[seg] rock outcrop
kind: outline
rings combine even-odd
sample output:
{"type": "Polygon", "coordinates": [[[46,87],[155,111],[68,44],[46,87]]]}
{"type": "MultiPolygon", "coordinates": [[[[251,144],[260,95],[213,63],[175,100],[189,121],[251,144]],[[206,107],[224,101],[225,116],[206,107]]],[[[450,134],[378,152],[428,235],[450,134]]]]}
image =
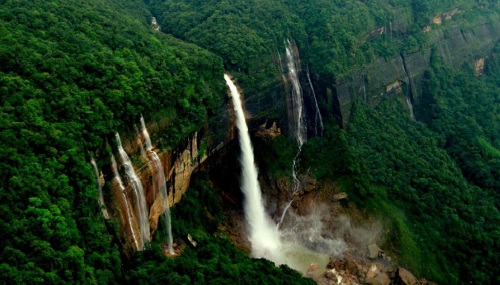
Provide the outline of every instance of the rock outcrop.
{"type": "Polygon", "coordinates": [[[418,279],[409,271],[384,260],[371,260],[357,259],[347,255],[342,258],[331,258],[323,275],[316,276],[310,275],[319,285],[331,285],[335,284],[340,285],[368,284],[377,285],[436,285],[424,279],[418,279]]]}
{"type": "MultiPolygon", "coordinates": [[[[189,187],[191,176],[197,167],[208,158],[207,152],[200,156],[197,141],[197,133],[195,133],[193,137],[189,139],[185,149],[178,153],[176,158],[172,164],[167,163],[167,167],[164,167],[168,188],[168,205],[172,206],[179,202],[189,187]]],[[[151,206],[149,218],[151,227],[153,231],[157,229],[159,216],[166,210],[167,204],[165,197],[158,195],[151,206]]],[[[163,156],[169,161],[171,160],[171,156],[168,153],[163,156]]],[[[146,178],[146,181],[151,181],[151,179],[146,178]]],[[[153,172],[151,172],[152,177],[153,172]]]]}
{"type": "MultiPolygon", "coordinates": [[[[200,151],[199,144],[203,140],[198,137],[198,133],[194,132],[177,150],[167,150],[161,151],[157,149],[147,150],[143,147],[144,142],[139,138],[127,139],[123,141],[125,151],[130,155],[134,169],[142,184],[149,215],[149,225],[152,238],[158,227],[159,216],[165,212],[167,205],[173,206],[181,200],[182,196],[188,189],[192,174],[208,157],[207,145],[202,145],[204,150],[200,151]],[[158,192],[157,185],[161,185],[157,180],[161,177],[157,173],[162,170],[166,181],[167,197],[158,192]],[[156,152],[162,166],[158,168],[153,159],[152,152],[156,152]]],[[[124,181],[123,190],[120,184],[115,181],[111,175],[103,175],[100,184],[104,185],[106,181],[111,182],[106,205],[114,217],[120,220],[122,227],[121,232],[127,243],[126,248],[138,249],[133,244],[136,239],[135,235],[139,230],[139,225],[136,220],[138,206],[128,181],[124,181]]],[[[156,125],[160,123],[154,123],[152,129],[162,129],[156,125]]],[[[211,151],[216,151],[216,148],[211,151]]]]}
{"type": "MultiPolygon", "coordinates": [[[[484,58],[490,54],[495,44],[500,38],[500,23],[486,19],[465,25],[459,21],[450,20],[458,13],[468,13],[457,8],[440,14],[433,19],[434,25],[438,25],[444,21],[450,21],[447,25],[434,30],[429,27],[429,34],[431,38],[428,44],[415,51],[408,52],[388,58],[377,58],[373,62],[352,70],[342,76],[337,77],[335,82],[323,82],[320,92],[325,102],[331,102],[328,107],[336,113],[339,123],[344,124],[348,123],[353,102],[361,101],[373,108],[377,106],[383,99],[406,90],[416,104],[419,104],[421,98],[423,73],[430,67],[430,61],[433,49],[442,57],[445,63],[455,67],[460,67],[465,63],[476,66],[476,75],[481,75],[484,58]]],[[[405,36],[404,25],[401,25],[399,36],[405,36]]],[[[391,24],[391,30],[396,31],[396,22],[391,24]]]]}

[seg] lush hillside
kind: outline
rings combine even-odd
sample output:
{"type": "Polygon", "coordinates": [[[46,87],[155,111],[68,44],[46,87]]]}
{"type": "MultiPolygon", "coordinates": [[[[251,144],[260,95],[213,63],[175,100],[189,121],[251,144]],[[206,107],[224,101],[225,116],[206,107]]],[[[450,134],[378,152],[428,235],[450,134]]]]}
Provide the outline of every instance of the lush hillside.
{"type": "Polygon", "coordinates": [[[389,233],[386,245],[399,259],[400,263],[421,275],[444,284],[452,284],[474,282],[492,284],[498,281],[500,272],[493,264],[497,264],[500,232],[497,225],[500,221],[498,191],[499,187],[498,130],[499,125],[498,110],[499,106],[497,64],[496,60],[491,62],[490,74],[476,78],[473,69],[455,70],[445,66],[439,58],[435,58],[432,67],[427,73],[425,87],[426,104],[418,109],[418,114],[425,116],[427,124],[412,120],[404,103],[404,95],[386,100],[374,110],[362,104],[356,104],[351,121],[345,130],[328,128],[325,137],[312,140],[304,147],[303,160],[317,176],[323,179],[339,181],[361,207],[368,209],[388,222],[389,233]]]}
{"type": "Polygon", "coordinates": [[[270,76],[277,77],[279,70],[277,65],[270,66],[266,63],[278,61],[278,53],[284,51],[284,43],[287,38],[297,41],[302,53],[306,55],[306,61],[312,72],[327,80],[334,79],[355,67],[371,62],[378,56],[387,57],[406,51],[414,51],[424,46],[433,34],[424,32],[424,27],[431,24],[434,15],[451,11],[457,7],[467,15],[457,13],[454,17],[469,19],[480,17],[485,18],[493,12],[486,7],[496,7],[495,1],[465,1],[453,0],[443,1],[387,0],[365,1],[341,0],[316,0],[310,1],[282,0],[266,1],[262,0],[240,1],[197,1],[149,0],[148,2],[161,24],[163,30],[185,40],[206,48],[221,56],[224,60],[226,67],[237,72],[243,88],[252,90],[266,87],[270,76]]]}
{"type": "MultiPolygon", "coordinates": [[[[472,26],[480,19],[498,19],[498,1],[334,0],[215,1],[127,0],[50,1],[0,0],[0,234],[0,281],[15,284],[116,283],[235,284],[311,284],[286,266],[274,267],[269,261],[252,259],[236,248],[218,230],[221,220],[221,198],[212,189],[205,176],[198,176],[182,201],[173,209],[174,233],[179,236],[194,232],[200,245],[196,248],[187,248],[178,258],[166,259],[155,240],[141,253],[125,252],[116,221],[105,221],[100,212],[90,158],[98,156],[99,166],[108,165],[115,132],[135,134],[134,126],[142,114],[148,121],[166,121],[167,130],[157,137],[161,148],[173,149],[192,132],[204,129],[221,108],[226,91],[222,76],[224,70],[231,70],[247,94],[265,96],[282,80],[280,65],[287,38],[295,41],[302,55],[302,69],[311,71],[314,86],[331,83],[368,63],[432,47],[431,33],[423,32],[436,14],[460,8],[453,19],[454,26],[462,22],[472,26]],[[165,34],[150,28],[151,16],[157,17],[165,34]]],[[[326,89],[321,91],[320,106],[325,119],[324,137],[310,138],[301,155],[301,166],[321,181],[336,181],[358,207],[385,221],[388,232],[383,247],[403,265],[423,277],[446,284],[468,283],[491,284],[500,282],[499,262],[500,142],[499,116],[500,48],[487,52],[485,75],[477,78],[469,64],[458,70],[450,67],[435,53],[425,74],[415,113],[418,121],[411,120],[404,106],[405,96],[402,92],[384,98],[376,109],[354,99],[350,123],[342,128],[337,125],[335,110],[326,89]]],[[[260,169],[270,176],[288,175],[295,146],[291,140],[280,137],[256,148],[262,152],[260,169]]],[[[436,29],[446,34],[446,23],[436,29]]]]}
{"type": "MultiPolygon", "coordinates": [[[[105,141],[111,141],[115,132],[134,131],[133,124],[137,123],[141,114],[149,121],[164,119],[169,127],[162,138],[164,148],[174,147],[189,134],[205,125],[208,117],[220,106],[225,92],[222,75],[223,71],[221,59],[207,51],[152,30],[150,26],[151,15],[141,1],[8,1],[1,1],[0,18],[0,193],[1,200],[0,237],[0,278],[2,282],[14,284],[103,284],[133,282],[140,279],[134,271],[143,265],[148,276],[157,269],[138,263],[123,270],[123,264],[129,262],[118,234],[118,226],[114,221],[105,222],[99,210],[94,174],[89,162],[91,157],[99,155],[99,164],[109,163],[109,147],[105,141]]],[[[184,282],[191,284],[189,277],[202,270],[196,256],[188,255],[182,262],[191,269],[182,274],[184,282]]],[[[237,255],[241,266],[253,266],[253,261],[233,247],[231,254],[237,255]]],[[[282,273],[295,275],[285,268],[281,272],[263,261],[257,261],[256,266],[267,267],[278,276],[282,273]]],[[[210,242],[201,245],[201,251],[211,251],[210,242]]],[[[256,273],[262,281],[267,279],[264,274],[256,273]]],[[[226,257],[225,263],[233,262],[231,257],[226,257]]],[[[212,237],[214,243],[225,243],[212,237]]],[[[165,256],[156,257],[165,261],[165,256]]]]}

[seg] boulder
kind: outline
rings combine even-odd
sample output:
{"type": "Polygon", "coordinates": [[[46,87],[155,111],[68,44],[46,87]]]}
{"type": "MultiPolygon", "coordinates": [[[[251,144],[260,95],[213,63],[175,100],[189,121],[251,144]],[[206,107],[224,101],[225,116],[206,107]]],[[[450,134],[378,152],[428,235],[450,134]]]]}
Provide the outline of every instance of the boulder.
{"type": "Polygon", "coordinates": [[[370,259],[374,259],[378,258],[383,251],[375,244],[372,244],[368,246],[368,256],[370,259]]]}
{"type": "Polygon", "coordinates": [[[365,282],[366,284],[377,285],[389,285],[391,282],[391,280],[387,273],[383,272],[384,273],[377,274],[376,276],[369,278],[370,277],[366,277],[365,282]]]}
{"type": "Polygon", "coordinates": [[[400,282],[397,284],[408,285],[412,285],[417,284],[417,280],[413,275],[412,273],[405,269],[400,267],[397,271],[396,277],[395,279],[400,282]]]}
{"type": "Polygon", "coordinates": [[[333,196],[333,200],[336,201],[338,201],[346,199],[348,197],[346,193],[345,192],[341,192],[341,193],[336,194],[333,196]]]}
{"type": "Polygon", "coordinates": [[[310,192],[316,189],[317,186],[317,182],[314,180],[309,180],[306,184],[304,188],[305,193],[306,192],[310,192]]]}

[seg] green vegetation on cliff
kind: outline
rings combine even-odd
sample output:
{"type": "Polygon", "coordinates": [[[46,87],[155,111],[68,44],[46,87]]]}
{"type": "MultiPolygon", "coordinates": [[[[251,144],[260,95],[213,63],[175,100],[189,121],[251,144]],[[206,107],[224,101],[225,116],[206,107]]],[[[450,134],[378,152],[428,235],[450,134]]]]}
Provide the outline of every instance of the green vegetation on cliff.
{"type": "Polygon", "coordinates": [[[498,256],[500,232],[498,226],[500,220],[498,191],[499,187],[499,127],[497,114],[499,105],[498,86],[498,76],[494,71],[497,65],[496,61],[491,63],[490,74],[477,79],[470,68],[460,71],[451,69],[435,57],[432,67],[426,75],[424,99],[426,103],[420,106],[418,114],[424,115],[428,125],[411,120],[401,98],[388,99],[373,110],[362,104],[355,104],[350,123],[345,130],[326,131],[325,137],[312,140],[304,147],[303,160],[320,179],[336,179],[350,192],[350,196],[358,205],[371,211],[387,221],[390,231],[386,245],[402,264],[417,274],[444,284],[452,284],[473,282],[488,284],[498,283],[499,272],[497,267],[491,265],[499,262],[498,256]]]}
{"type": "Polygon", "coordinates": [[[211,188],[206,182],[207,177],[194,177],[195,182],[183,197],[181,202],[172,208],[173,226],[175,236],[185,238],[188,233],[192,235],[197,244],[196,248],[186,247],[180,255],[174,258],[166,258],[158,246],[152,245],[142,253],[136,253],[126,265],[127,279],[128,284],[153,284],[157,283],[180,284],[215,284],[253,284],[257,285],[268,284],[282,284],[311,285],[316,283],[311,279],[302,278],[301,274],[285,265],[276,267],[274,263],[264,259],[251,259],[247,253],[235,247],[224,233],[218,233],[218,227],[222,217],[222,200],[218,192],[211,188]]]}
{"type": "MultiPolygon", "coordinates": [[[[286,39],[294,40],[302,52],[303,67],[310,67],[313,79],[332,83],[337,78],[377,57],[387,57],[420,49],[429,40],[423,29],[436,14],[458,8],[472,11],[456,17],[466,19],[492,16],[488,7],[498,7],[498,1],[377,0],[373,1],[338,0],[212,1],[159,1],[118,0],[54,1],[0,0],[0,238],[0,280],[14,284],[46,284],[87,283],[94,284],[168,282],[182,284],[234,284],[310,284],[286,266],[277,268],[267,261],[251,259],[231,245],[226,238],[216,235],[220,203],[207,185],[194,185],[173,213],[175,234],[193,233],[200,243],[199,249],[187,248],[183,256],[167,260],[155,244],[129,258],[119,237],[117,224],[101,217],[90,156],[100,155],[99,166],[104,166],[114,132],[132,131],[142,113],[148,121],[164,121],[169,128],[161,137],[162,147],[173,148],[189,134],[202,128],[221,105],[226,91],[221,75],[225,69],[232,70],[248,94],[270,92],[281,76],[279,54],[283,54],[286,39]],[[153,31],[150,26],[151,15],[158,16],[162,30],[190,43],[153,31]]],[[[498,122],[500,60],[498,49],[487,65],[488,76],[475,78],[470,67],[461,72],[451,69],[436,59],[425,77],[422,105],[416,116],[428,125],[411,121],[397,102],[387,101],[374,110],[355,102],[351,124],[343,131],[331,121],[327,123],[324,137],[311,139],[304,147],[303,162],[320,179],[338,179],[357,203],[387,217],[391,230],[387,244],[401,263],[422,276],[445,283],[473,282],[486,284],[498,282],[499,222],[500,133],[498,122]]],[[[293,147],[283,138],[278,138],[263,168],[270,173],[288,172],[293,147]]],[[[329,109],[326,118],[334,118],[329,109]]]]}
{"type": "Polygon", "coordinates": [[[10,284],[129,284],[166,282],[174,284],[233,284],[237,281],[241,284],[308,284],[312,283],[287,267],[277,268],[269,261],[252,259],[234,247],[227,239],[213,235],[218,225],[216,221],[207,220],[205,206],[216,215],[220,211],[215,197],[207,195],[206,187],[198,187],[206,199],[196,201],[197,189],[192,190],[174,213],[175,217],[174,229],[177,236],[191,232],[199,241],[199,249],[186,249],[183,256],[167,260],[156,244],[151,244],[146,251],[132,254],[125,252],[116,220],[105,221],[99,208],[95,177],[89,161],[91,157],[98,155],[100,167],[110,163],[106,161],[115,132],[135,132],[133,125],[138,124],[141,113],[147,120],[167,122],[167,131],[160,135],[163,147],[174,148],[191,133],[201,129],[220,106],[225,93],[221,58],[205,50],[150,29],[151,15],[141,1],[100,1],[20,1],[2,0],[0,12],[0,202],[0,281],[10,284]]]}
{"type": "Polygon", "coordinates": [[[423,47],[432,35],[423,31],[424,27],[431,24],[434,16],[452,12],[457,8],[459,12],[454,13],[452,17],[474,19],[487,17],[493,11],[488,7],[498,7],[496,1],[487,1],[449,0],[445,1],[429,0],[380,0],[368,1],[346,0],[314,0],[308,1],[286,0],[244,0],[234,1],[150,0],[147,1],[165,32],[205,48],[222,57],[226,68],[238,75],[238,81],[244,89],[253,92],[265,92],[280,76],[278,53],[283,53],[286,39],[295,40],[300,48],[303,58],[313,74],[317,74],[326,81],[335,79],[354,68],[373,61],[378,56],[386,57],[396,55],[403,51],[414,51],[423,47]]]}

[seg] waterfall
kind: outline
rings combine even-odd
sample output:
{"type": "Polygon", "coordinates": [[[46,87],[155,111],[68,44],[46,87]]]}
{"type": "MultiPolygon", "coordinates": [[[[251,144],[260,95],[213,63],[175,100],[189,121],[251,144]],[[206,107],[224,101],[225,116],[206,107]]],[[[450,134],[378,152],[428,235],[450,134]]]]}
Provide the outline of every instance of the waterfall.
{"type": "Polygon", "coordinates": [[[102,213],[105,219],[109,219],[110,217],[109,213],[104,202],[104,198],[103,196],[102,189],[100,181],[100,177],[98,169],[95,161],[93,157],[91,160],[91,163],[94,169],[95,174],[97,181],[97,187],[99,191],[99,197],[98,201],[101,208],[102,213]]]}
{"type": "Polygon", "coordinates": [[[405,57],[404,56],[401,52],[400,57],[402,63],[402,67],[406,77],[407,90],[405,98],[406,103],[409,110],[411,119],[415,122],[415,115],[414,117],[413,107],[410,96],[411,96],[412,82],[409,70],[408,70],[405,57]]]}
{"type": "Polygon", "coordinates": [[[242,152],[240,160],[242,169],[242,180],[241,187],[245,197],[244,207],[253,257],[264,257],[273,261],[278,262],[281,258],[279,232],[274,226],[270,218],[266,213],[264,208],[260,186],[258,182],[258,175],[254,160],[253,148],[251,142],[243,110],[239,92],[229,76],[225,73],[224,78],[230,90],[236,116],[236,123],[239,135],[240,147],[242,152]]]}
{"type": "Polygon", "coordinates": [[[312,93],[315,105],[316,112],[315,113],[315,120],[314,124],[315,130],[315,135],[318,136],[322,136],[324,128],[322,117],[320,112],[318,103],[314,88],[314,87],[310,78],[309,67],[307,67],[307,73],[306,73],[309,84],[311,88],[312,93]],[[320,130],[318,134],[318,123],[320,130]]]}
{"type": "Polygon", "coordinates": [[[122,200],[121,204],[125,206],[125,211],[126,217],[123,218],[124,225],[129,227],[130,232],[129,236],[131,236],[132,240],[135,245],[137,250],[141,250],[143,247],[143,243],[139,244],[138,237],[137,239],[137,234],[134,229],[132,223],[133,219],[129,204],[125,192],[125,187],[124,187],[119,174],[116,161],[113,155],[111,156],[112,164],[112,168],[114,176],[113,180],[114,179],[118,185],[122,200]]]}
{"type": "Polygon", "coordinates": [[[156,17],[152,17],[151,20],[151,28],[156,31],[160,31],[161,28],[157,21],[156,17]]]}
{"type": "Polygon", "coordinates": [[[143,117],[141,116],[140,120],[141,126],[141,132],[143,137],[144,137],[146,148],[146,150],[152,150],[152,145],[151,140],[149,136],[149,134],[146,128],[145,122],[143,117]]]}
{"type": "Polygon", "coordinates": [[[145,141],[146,149],[148,156],[153,162],[155,166],[156,170],[156,176],[154,179],[156,183],[153,193],[154,198],[157,191],[165,201],[166,209],[164,213],[167,241],[168,249],[170,254],[174,255],[175,253],[173,249],[173,240],[171,222],[170,208],[168,198],[165,175],[161,162],[156,152],[153,150],[150,138],[142,115],[140,120],[142,128],[141,131],[145,141]]]}
{"type": "Polygon", "coordinates": [[[407,95],[405,98],[406,99],[406,103],[409,109],[410,117],[413,121],[415,121],[415,117],[413,109],[413,106],[411,100],[407,95]]]}
{"type": "Polygon", "coordinates": [[[300,66],[297,62],[297,59],[295,57],[293,47],[291,42],[288,39],[286,42],[286,55],[288,71],[288,76],[292,86],[290,102],[291,112],[289,120],[292,124],[290,127],[290,131],[292,132],[296,139],[299,145],[299,148],[306,142],[307,138],[307,128],[305,123],[304,104],[303,99],[302,90],[299,79],[298,74],[300,66]]]}
{"type": "Polygon", "coordinates": [[[137,176],[130,160],[122,145],[121,140],[117,132],[115,136],[116,138],[119,152],[122,164],[125,170],[125,173],[132,187],[135,196],[140,233],[141,233],[141,239],[143,243],[150,240],[150,228],[149,223],[147,206],[146,202],[145,195],[141,182],[137,176]]]}
{"type": "Polygon", "coordinates": [[[293,197],[299,190],[300,186],[300,182],[297,176],[298,168],[298,161],[300,154],[302,145],[307,141],[307,128],[305,122],[304,105],[302,93],[302,90],[298,76],[298,72],[300,65],[298,64],[293,51],[293,47],[291,42],[287,39],[286,44],[286,53],[289,78],[292,84],[291,101],[291,112],[293,120],[289,120],[296,124],[289,129],[294,130],[294,134],[298,144],[298,150],[293,160],[292,166],[293,190],[290,201],[284,209],[276,228],[280,228],[287,211],[291,205],[293,197]]]}

